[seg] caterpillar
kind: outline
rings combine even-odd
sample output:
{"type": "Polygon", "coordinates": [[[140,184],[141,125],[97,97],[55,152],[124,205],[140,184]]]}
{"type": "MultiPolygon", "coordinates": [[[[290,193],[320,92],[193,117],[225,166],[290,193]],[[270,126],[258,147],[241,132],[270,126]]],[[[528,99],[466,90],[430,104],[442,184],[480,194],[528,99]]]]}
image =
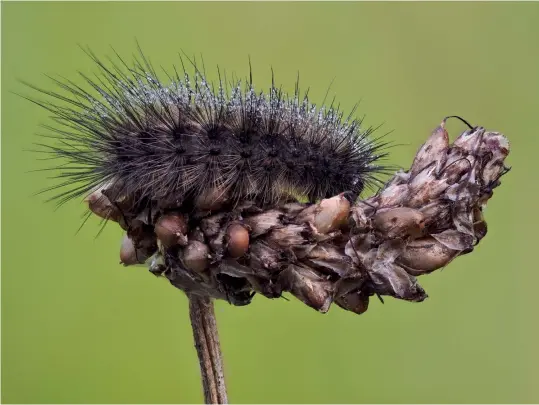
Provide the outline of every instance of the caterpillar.
{"type": "Polygon", "coordinates": [[[218,83],[209,82],[204,68],[188,58],[195,72],[189,74],[181,57],[182,70],[164,71],[167,81],[160,80],[152,64],[141,50],[129,64],[118,54],[104,62],[88,49],[83,49],[99,68],[95,78],[79,71],[88,89],[69,79],[49,77],[59,89],[53,92],[25,83],[48,97],[48,101],[29,99],[51,112],[55,125],[43,125],[49,131],[48,138],[57,140],[57,144],[39,144],[54,158],[63,162],[54,167],[60,182],[42,191],[56,191],[53,197],[60,205],[72,199],[84,196],[99,188],[106,188],[111,201],[127,195],[131,211],[142,211],[143,207],[154,204],[165,209],[170,206],[192,209],[208,194],[235,205],[246,199],[257,201],[262,206],[273,204],[288,195],[302,195],[312,202],[344,192],[355,200],[365,188],[380,183],[379,176],[388,169],[381,162],[386,155],[384,148],[388,145],[372,135],[375,127],[363,128],[361,119],[353,118],[357,105],[346,118],[334,101],[327,107],[318,107],[309,101],[308,90],[301,96],[298,77],[294,93],[290,95],[275,85],[273,70],[271,84],[267,92],[255,90],[250,62],[249,79],[239,80],[234,75],[230,81],[218,68],[218,83]]]}

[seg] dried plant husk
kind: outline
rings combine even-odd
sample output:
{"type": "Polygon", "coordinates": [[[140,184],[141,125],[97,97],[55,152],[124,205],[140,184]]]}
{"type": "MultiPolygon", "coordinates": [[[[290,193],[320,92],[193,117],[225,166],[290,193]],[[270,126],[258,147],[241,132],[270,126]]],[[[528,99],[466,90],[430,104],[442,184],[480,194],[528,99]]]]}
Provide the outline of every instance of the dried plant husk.
{"type": "MultiPolygon", "coordinates": [[[[154,254],[149,271],[169,279],[172,285],[190,294],[226,300],[235,305],[248,305],[256,293],[269,298],[279,298],[287,291],[307,305],[323,313],[328,311],[332,303],[358,314],[366,312],[372,295],[387,296],[419,303],[428,297],[416,278],[446,266],[460,255],[467,254],[486,236],[487,227],[482,210],[508,169],[503,163],[509,152],[509,143],[502,134],[477,127],[465,131],[450,145],[444,119],[419,149],[409,170],[396,173],[374,196],[351,204],[344,193],[312,204],[305,204],[290,198],[269,206],[261,206],[255,201],[242,201],[233,205],[227,203],[226,194],[217,189],[202,197],[200,207],[194,206],[191,212],[179,212],[169,205],[156,200],[152,212],[118,213],[120,205],[95,195],[89,200],[93,211],[96,215],[113,219],[128,218],[124,227],[127,231],[122,253],[126,265],[139,263],[154,254]]],[[[182,200],[181,195],[167,201],[182,200]]]]}

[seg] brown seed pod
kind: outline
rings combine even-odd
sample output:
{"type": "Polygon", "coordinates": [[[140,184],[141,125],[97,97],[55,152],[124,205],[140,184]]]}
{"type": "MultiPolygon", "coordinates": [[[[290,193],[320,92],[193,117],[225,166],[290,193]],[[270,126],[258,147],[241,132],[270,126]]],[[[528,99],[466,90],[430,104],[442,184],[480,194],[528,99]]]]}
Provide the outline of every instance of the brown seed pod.
{"type": "Polygon", "coordinates": [[[319,204],[314,217],[314,225],[319,233],[326,234],[334,231],[338,229],[346,223],[348,219],[351,205],[347,198],[346,199],[342,193],[340,195],[327,199],[322,200],[319,204]]]}
{"type": "Polygon", "coordinates": [[[177,213],[172,213],[161,216],[158,220],[155,226],[155,233],[158,239],[162,242],[165,247],[169,247],[177,245],[186,246],[188,240],[186,235],[188,230],[186,219],[184,215],[177,213]]]}
{"type": "Polygon", "coordinates": [[[143,264],[151,255],[146,252],[146,249],[136,248],[134,242],[129,236],[125,235],[122,241],[120,252],[120,262],[126,266],[138,264],[143,264]]]}
{"type": "Polygon", "coordinates": [[[407,272],[412,275],[417,276],[429,273],[445,266],[455,257],[460,253],[451,249],[435,239],[431,236],[414,240],[409,243],[404,251],[396,261],[400,265],[404,266],[407,272]]]}
{"type": "Polygon", "coordinates": [[[246,253],[249,248],[249,232],[244,225],[238,223],[234,223],[228,226],[226,235],[227,247],[228,254],[232,257],[236,258],[242,256],[246,253]]]}
{"type": "Polygon", "coordinates": [[[190,240],[185,248],[181,250],[180,256],[184,266],[190,270],[194,271],[198,273],[202,273],[207,270],[209,264],[209,260],[210,248],[206,244],[196,240],[190,240]]]}
{"type": "Polygon", "coordinates": [[[405,207],[397,207],[395,208],[381,210],[375,214],[372,220],[372,224],[375,229],[389,238],[403,238],[408,236],[417,237],[421,236],[423,232],[425,216],[418,210],[405,207]]]}

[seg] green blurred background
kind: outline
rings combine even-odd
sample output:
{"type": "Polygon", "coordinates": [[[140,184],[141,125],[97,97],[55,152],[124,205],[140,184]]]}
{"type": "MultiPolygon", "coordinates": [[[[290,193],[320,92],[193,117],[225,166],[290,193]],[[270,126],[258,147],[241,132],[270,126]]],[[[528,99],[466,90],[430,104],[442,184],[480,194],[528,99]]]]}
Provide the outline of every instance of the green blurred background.
{"type": "MultiPolygon", "coordinates": [[[[92,220],[76,235],[84,208],[76,201],[58,211],[31,194],[47,184],[46,173],[25,173],[42,165],[33,154],[22,151],[36,141],[39,123],[49,123],[46,112],[10,92],[30,93],[17,79],[53,88],[43,74],[59,74],[78,81],[76,70],[91,73],[96,69],[76,44],[89,45],[99,56],[112,55],[110,45],[127,57],[136,51],[135,38],[156,66],[178,63],[178,52],[203,54],[210,77],[216,78],[216,65],[247,76],[250,55],[258,88],[270,86],[270,65],[285,89],[292,90],[298,70],[304,87],[310,86],[313,100],[319,102],[333,78],[332,92],[347,112],[361,98],[359,115],[366,114],[366,122],[393,131],[388,138],[401,145],[392,150],[391,163],[408,165],[418,147],[445,115],[458,114],[473,122],[505,133],[513,145],[507,164],[514,166],[485,213],[491,231],[474,253],[456,260],[445,270],[420,279],[431,298],[418,305],[387,299],[385,306],[373,299],[369,311],[361,317],[334,307],[324,316],[295,300],[271,301],[258,296],[250,307],[233,307],[219,301],[217,311],[231,401],[237,403],[354,403],[539,402],[539,275],[537,264],[539,138],[535,128],[539,105],[539,3],[88,3],[2,3],[2,403],[180,403],[202,401],[198,364],[193,346],[185,295],[141,268],[124,268],[117,263],[121,231],[109,225],[97,239],[98,220],[92,220]]],[[[454,121],[448,127],[454,136],[464,127],[454,121]]]]}

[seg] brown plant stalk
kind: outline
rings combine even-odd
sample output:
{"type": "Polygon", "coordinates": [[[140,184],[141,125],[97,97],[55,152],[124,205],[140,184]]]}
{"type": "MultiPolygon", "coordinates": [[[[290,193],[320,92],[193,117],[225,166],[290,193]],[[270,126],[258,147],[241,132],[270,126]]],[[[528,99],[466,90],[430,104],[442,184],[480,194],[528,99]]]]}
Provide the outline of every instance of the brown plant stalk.
{"type": "Polygon", "coordinates": [[[198,296],[189,296],[189,311],[195,345],[199,359],[204,396],[206,403],[217,404],[228,404],[222,361],[222,357],[217,328],[213,304],[211,298],[198,296]]]}
{"type": "Polygon", "coordinates": [[[302,203],[292,197],[272,206],[259,206],[254,200],[231,205],[222,190],[211,190],[202,199],[194,212],[183,212],[173,208],[131,214],[122,210],[122,200],[108,201],[105,189],[96,191],[89,199],[90,209],[99,216],[117,221],[127,232],[121,249],[121,260],[126,265],[145,262],[151,255],[150,271],[169,280],[171,284],[187,293],[190,300],[190,315],[201,366],[206,403],[226,403],[222,364],[211,299],[223,299],[235,305],[248,305],[256,293],[272,299],[281,297],[284,292],[289,292],[310,307],[325,313],[333,303],[344,309],[360,314],[366,311],[371,296],[391,296],[398,299],[419,302],[428,297],[416,278],[444,267],[458,256],[470,253],[486,234],[487,226],[482,211],[508,169],[503,163],[509,152],[508,140],[501,134],[479,127],[469,128],[450,145],[444,119],[418,151],[409,170],[396,173],[375,195],[363,201],[351,202],[345,193],[311,204],[302,203]]]}

